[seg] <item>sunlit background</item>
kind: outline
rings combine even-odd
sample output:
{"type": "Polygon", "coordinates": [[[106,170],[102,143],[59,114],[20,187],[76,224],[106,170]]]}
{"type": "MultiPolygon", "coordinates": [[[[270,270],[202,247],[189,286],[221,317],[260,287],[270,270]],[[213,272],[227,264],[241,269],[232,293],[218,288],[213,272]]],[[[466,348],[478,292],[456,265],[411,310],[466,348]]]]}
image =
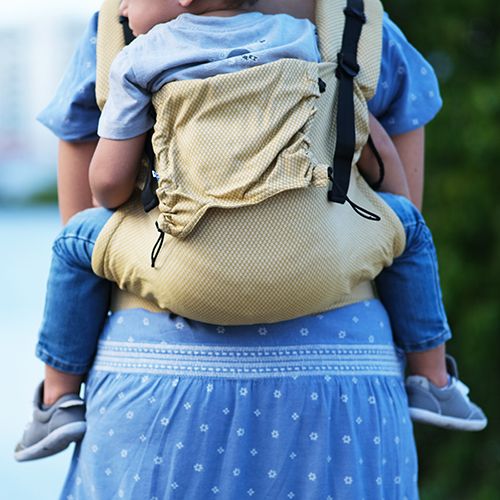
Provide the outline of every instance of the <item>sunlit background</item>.
{"type": "Polygon", "coordinates": [[[39,192],[42,187],[50,185],[54,177],[55,137],[35,120],[35,116],[44,106],[53,93],[78,38],[92,12],[98,9],[101,0],[47,0],[41,3],[30,0],[26,2],[3,2],[0,22],[0,199],[25,198],[39,192]]]}
{"type": "Polygon", "coordinates": [[[18,464],[13,459],[13,449],[30,415],[32,398],[35,387],[42,377],[42,365],[34,356],[37,329],[42,313],[45,282],[48,271],[51,242],[59,229],[59,220],[55,204],[38,204],[37,200],[53,197],[56,171],[56,138],[35,121],[35,117],[51,97],[78,39],[82,34],[91,15],[100,5],[100,0],[46,0],[42,2],[28,1],[2,2],[0,21],[0,260],[3,264],[0,281],[0,327],[3,358],[0,368],[0,385],[2,402],[0,406],[0,500],[52,500],[57,499],[70,462],[71,452],[67,451],[55,457],[34,462],[18,464]]]}
{"type": "MultiPolygon", "coordinates": [[[[439,255],[444,297],[455,336],[448,348],[458,359],[462,378],[471,386],[474,399],[483,406],[490,420],[488,429],[478,434],[449,432],[422,426],[416,429],[420,466],[420,483],[423,500],[495,500],[500,497],[499,359],[500,345],[500,9],[496,0],[384,0],[385,7],[411,41],[433,64],[438,74],[445,105],[439,115],[427,128],[426,187],[424,213],[433,231],[439,255]]],[[[3,358],[0,368],[0,500],[55,500],[58,496],[70,461],[71,451],[33,463],[16,464],[12,457],[13,449],[29,416],[34,388],[42,376],[42,366],[34,357],[37,329],[42,313],[45,280],[47,276],[51,242],[60,227],[55,201],[56,139],[34,120],[36,115],[50,99],[72,51],[92,12],[99,8],[99,0],[29,0],[2,3],[0,19],[0,261],[3,265],[0,285],[0,324],[3,358]]]]}

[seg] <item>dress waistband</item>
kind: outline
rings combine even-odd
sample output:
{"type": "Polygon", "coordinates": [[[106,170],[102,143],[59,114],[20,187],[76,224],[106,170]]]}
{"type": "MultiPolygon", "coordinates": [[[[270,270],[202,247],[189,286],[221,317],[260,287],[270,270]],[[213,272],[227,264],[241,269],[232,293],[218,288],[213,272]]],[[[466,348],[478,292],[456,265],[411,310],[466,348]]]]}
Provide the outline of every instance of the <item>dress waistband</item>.
{"type": "Polygon", "coordinates": [[[110,372],[152,374],[177,376],[182,375],[231,378],[298,377],[308,375],[338,376],[368,375],[401,376],[401,361],[393,344],[389,323],[383,308],[377,300],[344,307],[323,315],[306,317],[271,325],[254,325],[242,327],[224,327],[192,322],[176,316],[150,312],[138,309],[125,311],[110,316],[100,340],[93,370],[110,372]]]}
{"type": "Polygon", "coordinates": [[[103,371],[169,375],[192,375],[216,377],[254,378],[311,375],[376,375],[397,376],[401,375],[401,367],[394,348],[380,345],[358,345],[347,347],[332,345],[303,345],[289,346],[242,348],[195,345],[189,347],[176,345],[167,347],[161,344],[133,344],[126,342],[116,342],[102,341],[93,369],[103,371]]]}

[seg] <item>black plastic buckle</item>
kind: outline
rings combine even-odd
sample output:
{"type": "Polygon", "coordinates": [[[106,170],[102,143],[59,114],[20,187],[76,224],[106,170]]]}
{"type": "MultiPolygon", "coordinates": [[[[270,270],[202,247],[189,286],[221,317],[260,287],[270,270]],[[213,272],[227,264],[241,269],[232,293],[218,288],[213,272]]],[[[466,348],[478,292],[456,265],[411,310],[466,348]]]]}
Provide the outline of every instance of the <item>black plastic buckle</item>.
{"type": "Polygon", "coordinates": [[[343,53],[339,52],[337,55],[337,63],[336,74],[337,78],[344,76],[348,77],[352,79],[358,75],[360,68],[359,64],[345,56],[343,53]]]}
{"type": "Polygon", "coordinates": [[[341,192],[338,188],[336,184],[333,184],[332,188],[327,192],[327,198],[329,202],[331,202],[341,204],[345,204],[346,200],[345,194],[341,192]]]}
{"type": "Polygon", "coordinates": [[[359,10],[359,9],[349,6],[344,9],[344,13],[345,15],[358,20],[359,21],[363,24],[367,23],[366,22],[366,16],[363,11],[359,10]]]}
{"type": "Polygon", "coordinates": [[[159,205],[159,200],[156,191],[158,187],[158,174],[153,170],[149,170],[145,183],[144,187],[141,193],[141,200],[145,213],[149,212],[159,205]]]}
{"type": "Polygon", "coordinates": [[[334,180],[333,168],[328,166],[327,175],[331,183],[331,186],[327,193],[327,197],[328,201],[336,203],[343,204],[346,202],[346,195],[338,187],[334,180]]]}

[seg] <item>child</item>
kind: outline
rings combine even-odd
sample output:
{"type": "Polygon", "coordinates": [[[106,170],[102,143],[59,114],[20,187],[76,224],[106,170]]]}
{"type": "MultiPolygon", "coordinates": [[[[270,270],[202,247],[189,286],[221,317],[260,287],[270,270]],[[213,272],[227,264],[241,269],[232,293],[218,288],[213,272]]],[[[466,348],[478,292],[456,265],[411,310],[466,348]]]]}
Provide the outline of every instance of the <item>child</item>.
{"type": "MultiPolygon", "coordinates": [[[[222,72],[235,71],[252,65],[252,58],[243,58],[241,50],[231,58],[232,49],[241,48],[247,35],[248,54],[258,53],[259,64],[285,57],[296,58],[319,62],[313,24],[286,16],[263,16],[258,14],[242,13],[243,2],[231,2],[200,0],[157,1],[145,9],[139,0],[123,1],[124,14],[128,16],[135,35],[151,32],[121,53],[114,64],[111,76],[111,93],[99,126],[101,139],[91,164],[90,181],[94,195],[103,206],[114,208],[127,200],[133,190],[146,133],[154,122],[148,115],[149,97],[144,95],[146,87],[153,92],[169,81],[182,78],[205,78],[222,72]],[[203,31],[200,27],[226,30],[229,23],[238,29],[236,43],[222,52],[208,35],[197,40],[193,35],[203,31]],[[166,58],[163,49],[159,58],[153,47],[164,38],[168,40],[172,60],[166,58]],[[262,49],[251,44],[265,37],[267,42],[262,49]],[[176,17],[187,12],[197,15],[176,17]]],[[[48,289],[45,317],[37,354],[56,370],[39,389],[33,424],[28,428],[16,451],[18,461],[38,458],[57,452],[84,432],[82,402],[77,396],[82,379],[77,374],[86,372],[86,364],[68,366],[65,360],[52,355],[48,348],[51,338],[66,335],[66,350],[72,346],[77,358],[82,349],[87,354],[80,359],[90,359],[95,349],[95,342],[108,308],[109,284],[91,274],[90,260],[94,242],[111,213],[108,209],[95,209],[76,216],[56,242],[48,289]],[[87,317],[86,311],[92,311],[98,322],[81,326],[82,318],[73,319],[80,330],[80,339],[71,342],[74,329],[70,323],[84,304],[83,318],[87,317]],[[81,283],[76,292],[86,299],[81,305],[77,296],[69,302],[77,304],[77,311],[68,311],[68,295],[62,296],[67,283],[81,283]]],[[[443,395],[445,400],[454,397],[454,408],[443,408],[455,414],[453,422],[465,428],[482,428],[486,423],[484,416],[458,389],[456,378],[448,380],[443,368],[438,379],[417,360],[412,372],[420,375],[414,388],[423,407],[430,396],[435,403],[443,395]],[[449,384],[441,391],[434,387],[449,384]]],[[[404,257],[415,263],[409,252],[425,242],[425,251],[433,254],[433,247],[420,215],[404,198],[384,194],[385,199],[402,219],[406,229],[408,242],[415,241],[400,258],[403,265],[394,262],[394,269],[404,269],[404,257]],[[421,233],[410,232],[416,226],[421,233]]],[[[382,187],[403,195],[409,194],[399,157],[389,150],[390,156],[383,152],[383,159],[389,168],[382,187]]],[[[437,289],[432,288],[430,298],[439,305],[436,314],[441,328],[439,340],[434,339],[434,345],[442,345],[450,336],[440,299],[433,294],[437,289]]],[[[363,158],[366,177],[372,176],[373,159],[366,153],[363,158]]],[[[421,265],[433,271],[435,266],[433,258],[421,265]]],[[[437,277],[432,273],[425,277],[433,285],[437,285],[437,277]]],[[[380,288],[392,288],[390,274],[386,285],[380,278],[380,288]]],[[[391,295],[384,305],[391,310],[391,295]]],[[[444,350],[438,353],[444,366],[444,350]]],[[[371,126],[379,127],[374,120],[371,126]]]]}

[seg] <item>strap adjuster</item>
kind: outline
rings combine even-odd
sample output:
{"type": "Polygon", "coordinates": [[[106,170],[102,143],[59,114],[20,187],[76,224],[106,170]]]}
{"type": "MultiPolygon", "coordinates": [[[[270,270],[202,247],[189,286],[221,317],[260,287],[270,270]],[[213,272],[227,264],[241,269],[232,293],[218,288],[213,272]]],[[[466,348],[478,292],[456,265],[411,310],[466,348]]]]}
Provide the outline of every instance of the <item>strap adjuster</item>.
{"type": "Polygon", "coordinates": [[[337,63],[336,74],[337,78],[344,76],[352,79],[357,76],[360,70],[359,64],[348,56],[341,52],[337,53],[337,63]]]}
{"type": "Polygon", "coordinates": [[[362,10],[356,8],[351,6],[347,6],[344,10],[345,17],[346,16],[348,16],[358,20],[363,24],[365,24],[367,19],[366,20],[366,16],[362,10]]]}
{"type": "Polygon", "coordinates": [[[338,184],[334,180],[334,172],[331,166],[327,170],[327,175],[331,183],[331,186],[327,193],[327,198],[329,202],[339,203],[340,204],[344,204],[346,200],[346,195],[338,188],[338,184]]]}

